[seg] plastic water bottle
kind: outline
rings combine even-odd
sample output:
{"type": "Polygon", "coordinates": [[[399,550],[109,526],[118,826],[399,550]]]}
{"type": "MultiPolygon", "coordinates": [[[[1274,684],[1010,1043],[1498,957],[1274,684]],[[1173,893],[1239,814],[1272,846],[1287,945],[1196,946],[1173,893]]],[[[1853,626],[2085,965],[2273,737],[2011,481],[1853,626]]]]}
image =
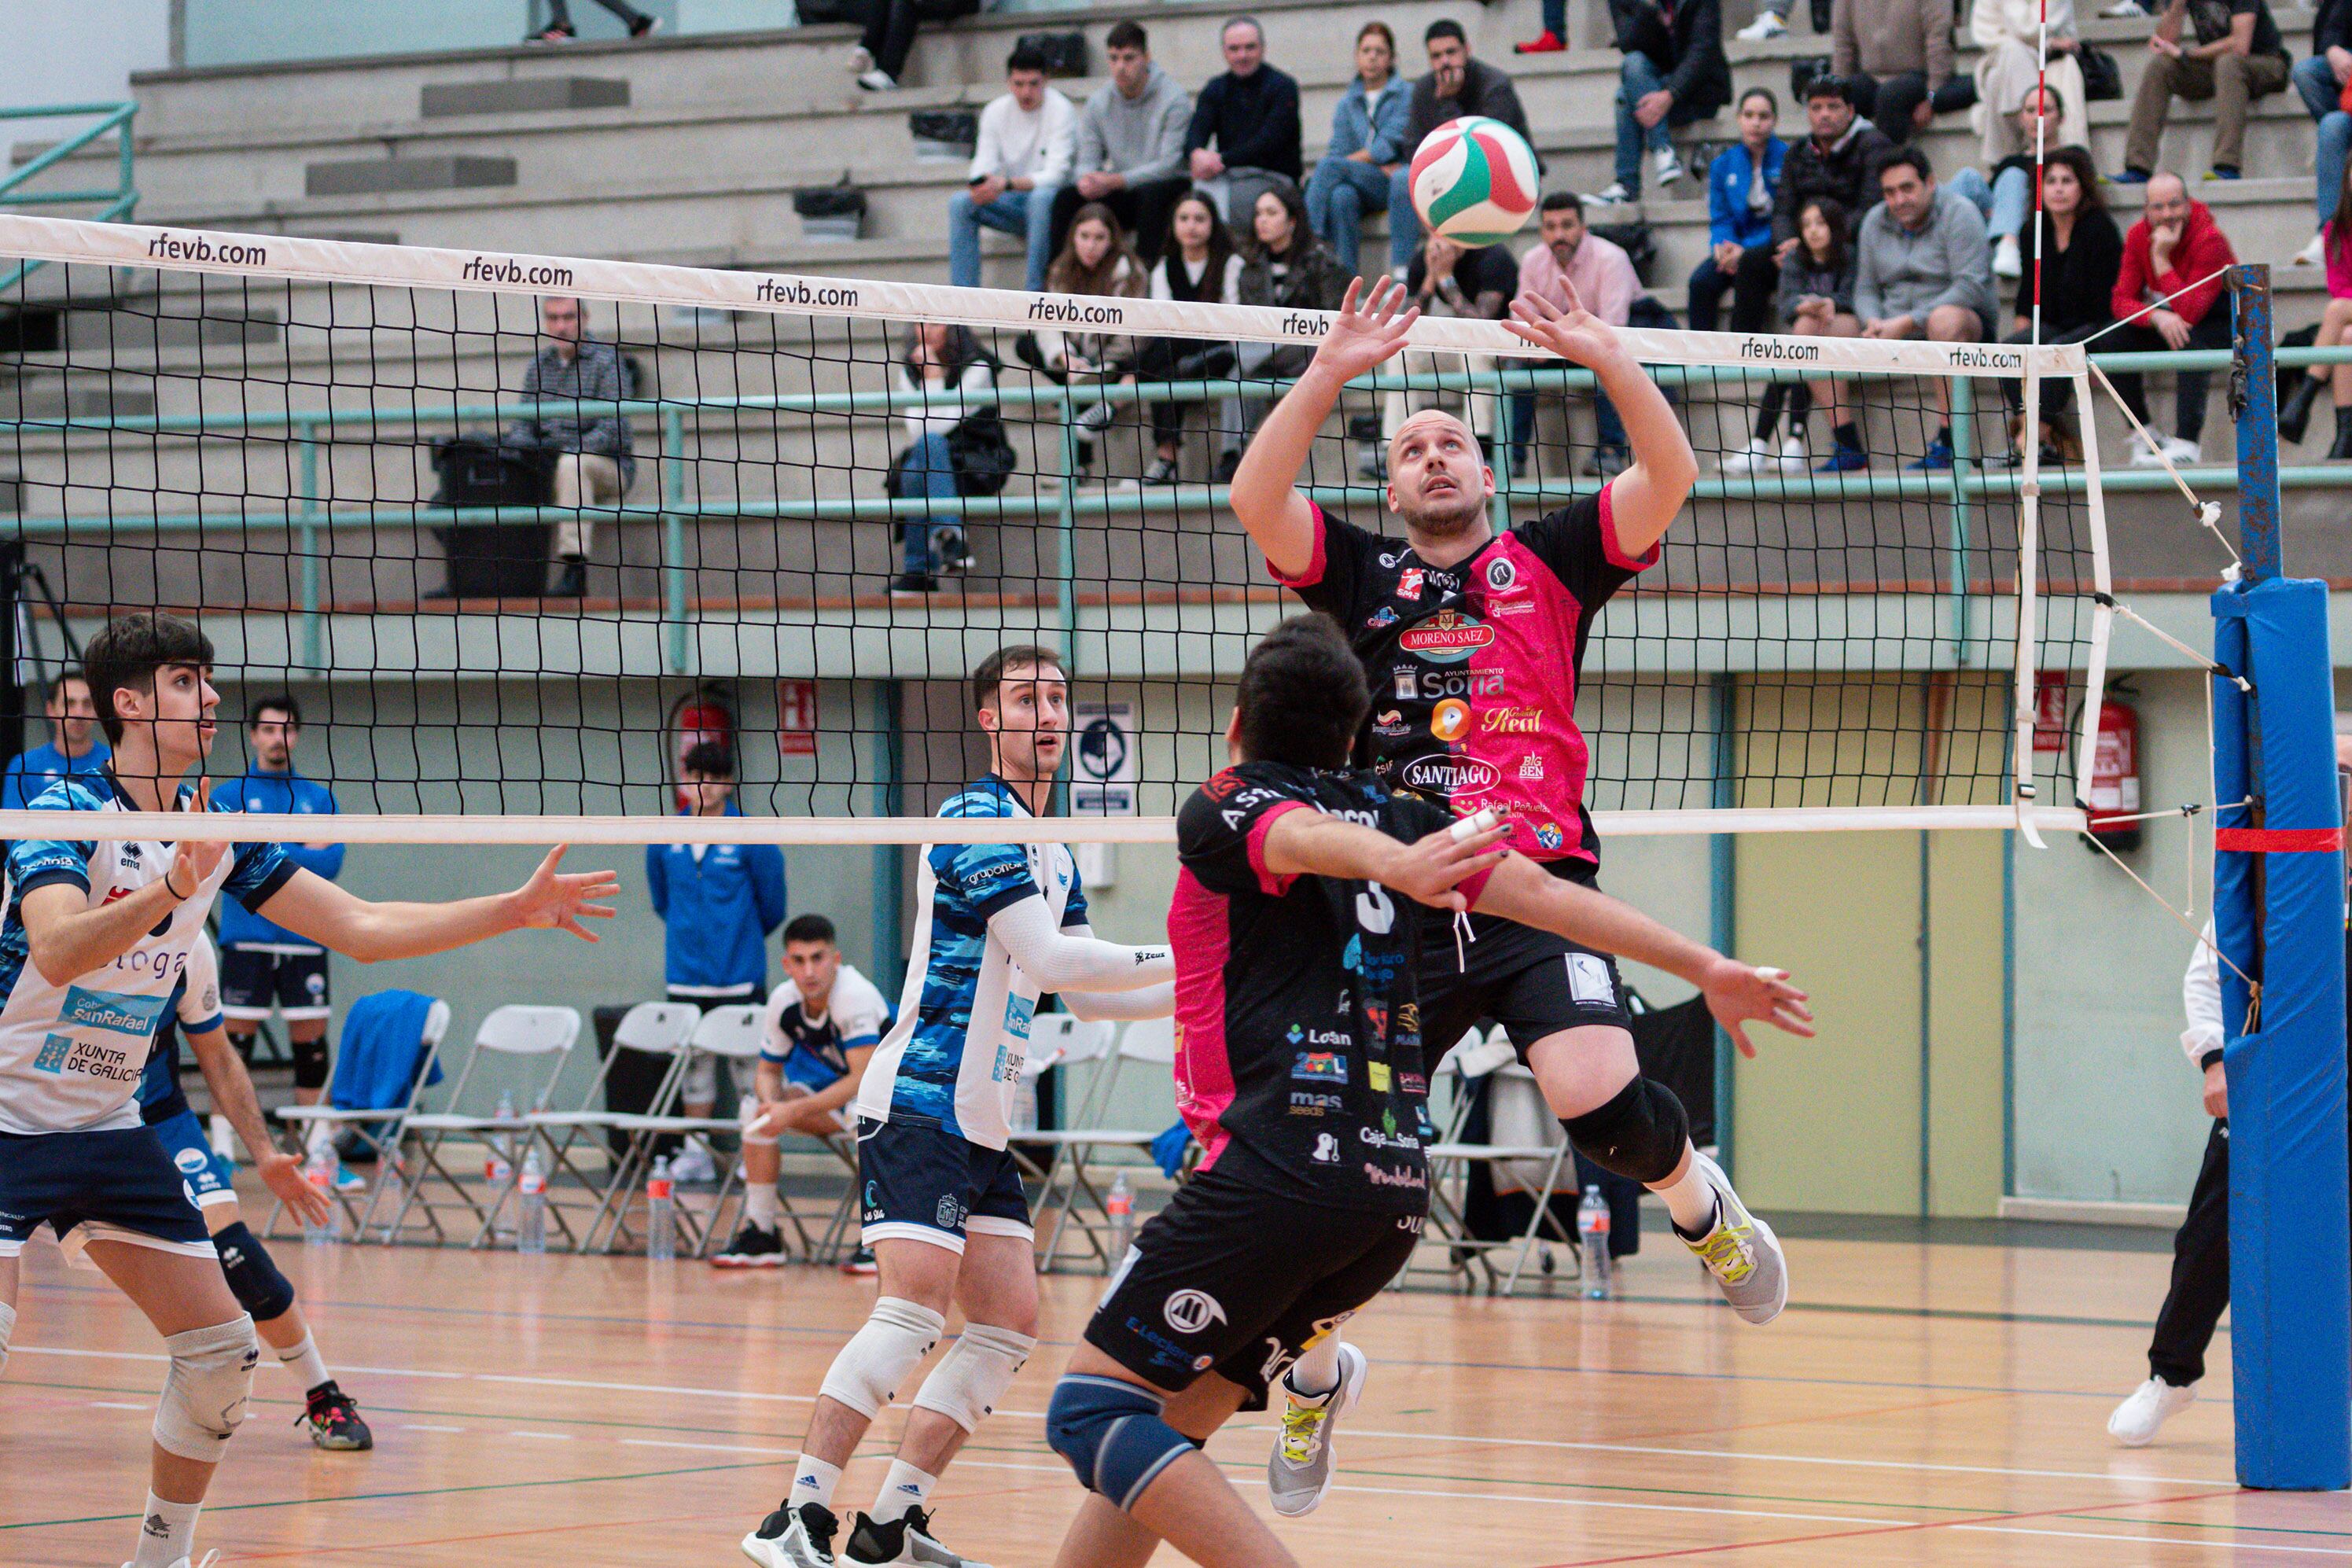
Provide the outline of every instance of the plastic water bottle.
{"type": "Polygon", "coordinates": [[[1125,1258],[1132,1243],[1135,1228],[1133,1211],[1134,1191],[1122,1170],[1117,1175],[1105,1199],[1105,1207],[1109,1227],[1110,1253],[1114,1268],[1125,1258]]]}
{"type": "Polygon", "coordinates": [[[333,1243],[339,1239],[339,1209],[335,1200],[339,1162],[331,1142],[317,1149],[305,1170],[305,1178],[313,1190],[327,1199],[327,1212],[324,1220],[304,1225],[305,1243],[319,1244],[333,1243]]]}
{"type": "Polygon", "coordinates": [[[1610,1210],[1598,1183],[1587,1184],[1580,1201],[1578,1223],[1585,1283],[1584,1295],[1589,1300],[1609,1300],[1611,1293],[1610,1210]]]}
{"type": "MultiPolygon", "coordinates": [[[[491,1134],[486,1147],[485,1179],[493,1190],[493,1202],[497,1191],[503,1188],[513,1180],[509,1139],[502,1131],[491,1134]]],[[[494,1120],[499,1123],[510,1122],[516,1117],[511,1093],[502,1092],[494,1113],[494,1120]]]]}
{"type": "Polygon", "coordinates": [[[667,1156],[656,1158],[646,1184],[647,1213],[647,1233],[646,1254],[649,1260],[667,1260],[676,1257],[676,1236],[674,1205],[674,1186],[667,1156]]]}
{"type": "Polygon", "coordinates": [[[547,1181],[536,1146],[528,1150],[519,1181],[519,1215],[516,1247],[520,1254],[544,1254],[547,1249],[547,1181]]]}

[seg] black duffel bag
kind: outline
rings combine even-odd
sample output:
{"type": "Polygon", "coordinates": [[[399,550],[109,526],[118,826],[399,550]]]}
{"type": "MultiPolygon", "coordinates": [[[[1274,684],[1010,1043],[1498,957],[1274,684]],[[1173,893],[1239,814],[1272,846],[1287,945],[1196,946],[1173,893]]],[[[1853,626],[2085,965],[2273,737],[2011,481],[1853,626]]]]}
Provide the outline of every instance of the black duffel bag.
{"type": "MultiPolygon", "coordinates": [[[[550,448],[503,445],[493,439],[457,436],[435,442],[430,460],[439,481],[426,505],[457,509],[549,505],[556,452],[550,448]]],[[[551,527],[546,521],[472,522],[437,527],[432,531],[447,558],[448,591],[457,597],[531,597],[545,592],[551,527]]]]}

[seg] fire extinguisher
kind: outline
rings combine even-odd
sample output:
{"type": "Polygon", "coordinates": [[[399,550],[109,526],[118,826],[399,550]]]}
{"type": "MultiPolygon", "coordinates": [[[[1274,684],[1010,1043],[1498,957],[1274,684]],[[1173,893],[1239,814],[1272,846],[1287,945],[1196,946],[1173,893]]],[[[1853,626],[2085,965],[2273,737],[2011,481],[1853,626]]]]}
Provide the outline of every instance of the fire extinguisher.
{"type": "Polygon", "coordinates": [[[2119,688],[2110,688],[2102,703],[2093,757],[2092,773],[2085,799],[2089,831],[2109,848],[2123,853],[2139,847],[2144,823],[2115,819],[2134,816],[2140,812],[2142,797],[2139,760],[2139,721],[2137,710],[2119,688]]]}
{"type": "MultiPolygon", "coordinates": [[[[672,709],[669,721],[673,777],[682,769],[685,757],[700,743],[718,743],[733,752],[736,728],[733,709],[721,687],[705,682],[677,700],[672,709]]],[[[674,787],[677,810],[691,810],[691,804],[682,787],[674,787]]]]}

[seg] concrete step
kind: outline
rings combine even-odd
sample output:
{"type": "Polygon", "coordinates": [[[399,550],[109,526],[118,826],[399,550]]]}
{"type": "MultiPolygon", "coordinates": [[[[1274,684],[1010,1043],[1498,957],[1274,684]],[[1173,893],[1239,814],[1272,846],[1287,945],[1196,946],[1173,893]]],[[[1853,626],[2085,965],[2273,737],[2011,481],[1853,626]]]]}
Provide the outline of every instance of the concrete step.
{"type": "Polygon", "coordinates": [[[442,154],[310,163],[304,166],[304,194],[311,198],[420,193],[515,186],[518,167],[513,158],[499,156],[442,154]]]}
{"type": "Polygon", "coordinates": [[[423,119],[510,114],[541,114],[580,110],[625,108],[631,103],[631,83],[626,78],[557,76],[517,79],[505,78],[428,84],[421,89],[419,113],[423,119]]]}

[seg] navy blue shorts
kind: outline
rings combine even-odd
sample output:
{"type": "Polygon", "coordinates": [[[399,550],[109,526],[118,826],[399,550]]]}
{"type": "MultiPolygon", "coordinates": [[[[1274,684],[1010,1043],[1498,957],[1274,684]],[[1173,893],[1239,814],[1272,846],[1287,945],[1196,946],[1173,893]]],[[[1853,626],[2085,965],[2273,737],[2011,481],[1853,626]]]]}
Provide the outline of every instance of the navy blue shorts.
{"type": "Polygon", "coordinates": [[[989,1150],[927,1122],[900,1120],[884,1121],[860,1117],[858,1126],[859,1171],[863,1181],[862,1242],[868,1247],[880,1240],[913,1239],[962,1253],[967,1234],[1034,1238],[1017,1161],[1010,1150],[989,1150]]]}
{"type": "Polygon", "coordinates": [[[186,1182],[199,1208],[237,1202],[234,1181],[236,1165],[222,1157],[213,1149],[204,1123],[191,1110],[184,1110],[150,1127],[186,1182]]]}
{"type": "Polygon", "coordinates": [[[152,1128],[26,1135],[0,1133],[0,1257],[16,1257],[37,1227],[47,1221],[70,1258],[90,1240],[115,1240],[208,1258],[217,1256],[192,1189],[152,1128]]]}
{"type": "Polygon", "coordinates": [[[286,1020],[324,1019],[331,1016],[328,961],[325,952],[294,952],[274,949],[229,946],[220,955],[221,1013],[229,1019],[256,1023],[268,1019],[274,1004],[286,1020]]]}

